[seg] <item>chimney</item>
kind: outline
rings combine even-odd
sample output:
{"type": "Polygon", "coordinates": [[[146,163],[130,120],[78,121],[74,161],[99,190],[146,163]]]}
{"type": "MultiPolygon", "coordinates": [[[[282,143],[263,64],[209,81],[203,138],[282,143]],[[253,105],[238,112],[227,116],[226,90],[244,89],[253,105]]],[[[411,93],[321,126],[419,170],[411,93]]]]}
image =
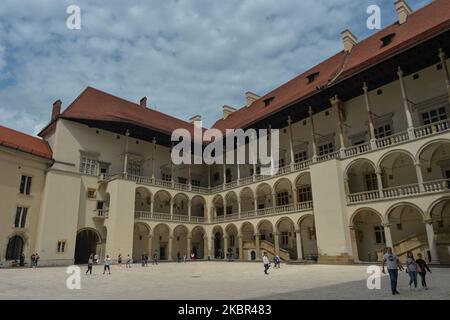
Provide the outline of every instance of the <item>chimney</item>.
{"type": "Polygon", "coordinates": [[[196,115],[194,116],[189,119],[190,123],[191,123],[196,127],[200,127],[201,129],[202,125],[202,116],[200,115],[196,115]]]}
{"type": "Polygon", "coordinates": [[[260,98],[260,96],[256,94],[249,91],[245,93],[246,103],[247,108],[249,106],[254,102],[260,98]]]}
{"type": "Polygon", "coordinates": [[[60,115],[61,111],[62,101],[58,99],[58,100],[53,103],[53,106],[51,119],[52,121],[56,120],[56,118],[60,115]]]}
{"type": "Polygon", "coordinates": [[[399,23],[400,25],[406,22],[409,15],[413,12],[405,0],[396,0],[395,3],[395,7],[398,17],[399,23]]]}
{"type": "Polygon", "coordinates": [[[144,108],[148,107],[147,106],[147,98],[145,95],[144,97],[140,99],[140,106],[144,108]]]}
{"type": "Polygon", "coordinates": [[[355,45],[359,42],[358,41],[356,37],[350,30],[347,29],[342,32],[341,33],[343,43],[345,52],[351,52],[352,49],[354,45],[355,45]]]}
{"type": "Polygon", "coordinates": [[[223,105],[223,118],[224,120],[231,114],[237,110],[238,109],[233,108],[233,107],[225,105],[224,107],[223,105]]]}

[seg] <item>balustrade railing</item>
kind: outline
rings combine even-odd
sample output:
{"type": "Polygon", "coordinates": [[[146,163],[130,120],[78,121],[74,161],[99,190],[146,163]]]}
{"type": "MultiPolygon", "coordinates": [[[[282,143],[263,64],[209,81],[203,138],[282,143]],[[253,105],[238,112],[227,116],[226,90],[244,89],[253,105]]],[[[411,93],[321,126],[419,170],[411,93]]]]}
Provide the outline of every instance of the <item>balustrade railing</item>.
{"type": "Polygon", "coordinates": [[[408,132],[404,131],[405,132],[400,132],[387,137],[381,138],[376,140],[376,144],[377,148],[382,148],[386,147],[405,142],[409,140],[409,137],[408,132]]]}
{"type": "Polygon", "coordinates": [[[418,138],[424,137],[430,135],[446,131],[450,129],[450,119],[446,119],[441,121],[436,122],[426,125],[420,127],[416,127],[414,130],[415,137],[418,138]]]}
{"type": "Polygon", "coordinates": [[[355,156],[359,154],[365,153],[371,151],[371,146],[370,142],[366,142],[368,143],[365,143],[357,145],[344,149],[344,153],[345,157],[351,157],[355,156]]]}

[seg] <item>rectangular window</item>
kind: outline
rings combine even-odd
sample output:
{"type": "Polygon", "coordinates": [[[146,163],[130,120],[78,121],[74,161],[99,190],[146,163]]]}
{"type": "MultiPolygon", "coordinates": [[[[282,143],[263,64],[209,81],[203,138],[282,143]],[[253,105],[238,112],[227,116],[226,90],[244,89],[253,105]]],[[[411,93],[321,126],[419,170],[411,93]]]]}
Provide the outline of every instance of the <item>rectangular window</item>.
{"type": "Polygon", "coordinates": [[[95,175],[97,174],[97,170],[98,162],[97,160],[86,157],[82,157],[81,159],[80,168],[80,173],[90,175],[95,175]]]}
{"type": "Polygon", "coordinates": [[[29,208],[21,207],[17,207],[16,212],[15,220],[14,225],[15,228],[25,228],[28,209],[29,208]]]}
{"type": "Polygon", "coordinates": [[[282,232],[281,233],[281,240],[282,246],[287,246],[289,243],[289,237],[288,232],[284,231],[282,232]]]}
{"type": "Polygon", "coordinates": [[[298,201],[301,202],[307,202],[312,201],[312,191],[310,186],[303,186],[305,187],[300,187],[297,189],[298,195],[298,201]]]}
{"type": "Polygon", "coordinates": [[[64,253],[66,248],[66,241],[64,240],[60,240],[59,242],[58,240],[57,247],[57,253],[64,253]]]}
{"type": "Polygon", "coordinates": [[[441,108],[431,110],[426,112],[422,113],[422,117],[423,125],[429,125],[427,124],[438,122],[447,119],[447,113],[445,107],[439,107],[441,108]]]}
{"type": "Polygon", "coordinates": [[[96,189],[90,188],[88,188],[87,195],[88,199],[95,199],[96,197],[96,189]]]}
{"type": "Polygon", "coordinates": [[[188,180],[186,179],[188,178],[178,177],[178,182],[181,184],[187,184],[188,180]]]}
{"type": "Polygon", "coordinates": [[[192,179],[191,182],[192,186],[199,187],[200,187],[200,180],[198,180],[192,179]]]}
{"type": "Polygon", "coordinates": [[[374,128],[375,134],[376,139],[381,139],[392,135],[393,133],[392,129],[390,124],[387,124],[374,128]]]}
{"type": "Polygon", "coordinates": [[[141,163],[138,161],[129,161],[127,165],[127,170],[128,174],[137,176],[141,176],[141,163]]]}
{"type": "Polygon", "coordinates": [[[21,176],[20,191],[19,189],[20,194],[29,195],[30,195],[31,191],[31,185],[32,177],[24,175],[21,176]]]}
{"type": "Polygon", "coordinates": [[[99,210],[103,210],[104,208],[104,201],[97,201],[97,204],[96,209],[99,210]]]}
{"type": "Polygon", "coordinates": [[[319,154],[320,156],[328,154],[334,152],[334,146],[332,142],[328,142],[330,143],[326,143],[319,146],[319,154]]]}
{"type": "Polygon", "coordinates": [[[375,226],[374,229],[375,235],[375,239],[377,244],[384,244],[385,242],[385,238],[384,227],[380,226],[375,226]]]}
{"type": "Polygon", "coordinates": [[[306,161],[308,157],[307,156],[307,151],[299,151],[294,154],[294,159],[295,163],[297,163],[301,162],[306,161]]]}
{"type": "Polygon", "coordinates": [[[233,214],[232,213],[232,206],[227,206],[226,210],[226,214],[229,215],[233,214]]]}
{"type": "Polygon", "coordinates": [[[162,173],[162,180],[165,181],[171,181],[172,179],[172,178],[171,174],[162,173]]]}
{"type": "Polygon", "coordinates": [[[375,173],[370,173],[372,174],[366,174],[365,176],[366,186],[368,191],[376,190],[378,189],[377,176],[375,173]]]}
{"type": "Polygon", "coordinates": [[[308,227],[309,239],[311,240],[315,240],[316,238],[316,232],[314,227],[308,227]]]}
{"type": "Polygon", "coordinates": [[[289,195],[287,191],[283,192],[277,193],[277,206],[281,206],[289,204],[289,195]]]}
{"type": "Polygon", "coordinates": [[[213,178],[214,182],[216,182],[220,180],[220,177],[219,172],[218,174],[217,172],[213,174],[213,178]]]}

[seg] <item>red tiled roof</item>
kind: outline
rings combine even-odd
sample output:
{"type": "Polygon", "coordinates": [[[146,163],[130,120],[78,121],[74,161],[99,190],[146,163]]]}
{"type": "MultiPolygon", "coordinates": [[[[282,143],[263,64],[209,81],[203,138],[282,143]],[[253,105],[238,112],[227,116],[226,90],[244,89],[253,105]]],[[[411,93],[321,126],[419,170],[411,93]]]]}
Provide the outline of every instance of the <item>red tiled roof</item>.
{"type": "Polygon", "coordinates": [[[218,120],[212,127],[222,130],[245,127],[295,102],[306,98],[316,93],[316,87],[327,84],[335,76],[333,83],[340,81],[352,76],[370,66],[380,62],[394,54],[401,52],[420,42],[424,41],[433,36],[450,29],[450,0],[436,0],[410,15],[405,23],[401,25],[396,23],[380,31],[355,45],[350,53],[341,52],[328,59],[260,98],[251,105],[234,112],[225,119],[218,120]],[[391,44],[381,48],[381,38],[392,33],[396,33],[391,44]],[[307,76],[320,71],[318,78],[312,83],[308,85],[307,76]],[[274,98],[269,106],[264,106],[264,99],[274,98]]]}
{"type": "Polygon", "coordinates": [[[105,121],[113,121],[129,123],[147,128],[170,135],[171,135],[174,129],[181,128],[187,129],[192,135],[194,127],[193,124],[176,118],[152,109],[142,107],[138,104],[120,98],[91,87],[87,87],[69,107],[63,112],[61,116],[68,119],[79,119],[105,121]]]}
{"type": "Polygon", "coordinates": [[[52,159],[52,152],[49,146],[46,141],[2,126],[0,126],[0,146],[4,146],[9,148],[18,150],[34,155],[48,159],[52,159]]]}

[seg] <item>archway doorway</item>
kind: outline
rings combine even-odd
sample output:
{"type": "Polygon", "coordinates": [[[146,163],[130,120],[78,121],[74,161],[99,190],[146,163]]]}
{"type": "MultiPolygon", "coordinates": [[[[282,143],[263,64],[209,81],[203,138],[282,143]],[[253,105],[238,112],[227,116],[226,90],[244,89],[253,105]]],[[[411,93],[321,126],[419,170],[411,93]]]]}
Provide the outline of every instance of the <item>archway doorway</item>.
{"type": "Polygon", "coordinates": [[[5,259],[8,260],[19,260],[23,252],[24,242],[23,238],[21,236],[15,235],[9,239],[7,247],[5,259]]]}
{"type": "Polygon", "coordinates": [[[101,241],[98,235],[95,231],[88,229],[84,229],[79,231],[76,238],[75,255],[75,264],[82,264],[87,263],[89,258],[90,254],[95,254],[97,249],[97,244],[101,241]]]}

